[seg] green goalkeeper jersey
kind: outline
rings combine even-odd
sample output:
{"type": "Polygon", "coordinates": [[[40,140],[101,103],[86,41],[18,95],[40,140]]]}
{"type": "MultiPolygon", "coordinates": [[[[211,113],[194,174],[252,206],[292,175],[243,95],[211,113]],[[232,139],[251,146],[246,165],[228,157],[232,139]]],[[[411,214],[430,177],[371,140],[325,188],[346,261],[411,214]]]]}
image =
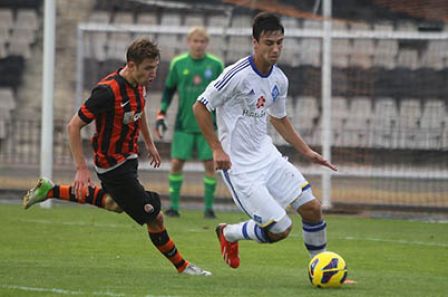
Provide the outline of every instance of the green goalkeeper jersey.
{"type": "Polygon", "coordinates": [[[170,105],[174,92],[177,91],[179,98],[178,108],[176,117],[175,130],[193,133],[201,132],[193,113],[192,107],[199,95],[203,92],[210,82],[216,79],[223,70],[224,66],[220,59],[208,53],[201,59],[193,59],[188,52],[174,58],[171,62],[169,72],[165,82],[165,91],[162,97],[161,111],[165,113],[170,105]]]}

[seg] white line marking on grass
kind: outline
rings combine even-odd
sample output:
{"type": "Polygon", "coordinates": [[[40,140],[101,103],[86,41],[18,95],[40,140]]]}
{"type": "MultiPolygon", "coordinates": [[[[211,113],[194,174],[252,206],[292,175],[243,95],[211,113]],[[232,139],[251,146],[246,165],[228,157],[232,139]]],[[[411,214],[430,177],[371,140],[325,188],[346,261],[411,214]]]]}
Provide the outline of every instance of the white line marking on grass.
{"type": "Polygon", "coordinates": [[[145,295],[145,297],[177,297],[179,296],[171,295],[145,295]]]}
{"type": "Polygon", "coordinates": [[[55,224],[70,226],[83,226],[98,227],[105,228],[103,227],[110,228],[119,228],[123,229],[124,228],[129,229],[129,225],[109,224],[84,222],[57,222],[49,220],[28,219],[19,219],[19,221],[26,223],[44,224],[47,225],[57,225],[55,224]]]}
{"type": "Polygon", "coordinates": [[[361,238],[349,237],[345,237],[343,238],[339,238],[345,240],[364,241],[368,241],[383,242],[400,244],[411,245],[436,246],[434,247],[448,247],[448,244],[440,243],[434,243],[418,241],[398,240],[387,239],[373,238],[361,238]]]}
{"type": "Polygon", "coordinates": [[[63,295],[86,295],[105,296],[116,297],[127,296],[125,295],[120,293],[106,292],[94,292],[88,293],[90,292],[76,291],[72,291],[64,289],[56,288],[44,288],[28,287],[24,286],[6,285],[0,285],[1,287],[2,288],[20,290],[24,291],[41,292],[48,292],[63,295]]]}
{"type": "MultiPolygon", "coordinates": [[[[442,243],[435,243],[419,241],[397,240],[389,239],[373,238],[365,237],[367,238],[349,237],[333,237],[329,239],[331,241],[332,239],[339,240],[343,240],[362,241],[366,241],[383,242],[396,244],[413,245],[427,246],[442,247],[447,248],[448,244],[442,243]]],[[[295,238],[301,238],[301,234],[293,234],[288,237],[295,238]]]]}

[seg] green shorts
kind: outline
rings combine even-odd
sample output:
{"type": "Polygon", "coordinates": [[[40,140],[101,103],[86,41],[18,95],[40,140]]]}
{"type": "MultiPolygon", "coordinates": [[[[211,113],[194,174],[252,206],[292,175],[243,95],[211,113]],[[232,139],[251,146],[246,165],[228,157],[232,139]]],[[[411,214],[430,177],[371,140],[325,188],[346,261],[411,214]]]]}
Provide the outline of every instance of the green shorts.
{"type": "Polygon", "coordinates": [[[207,142],[201,133],[191,133],[180,131],[175,131],[173,137],[171,148],[171,157],[174,159],[184,160],[188,160],[193,159],[194,149],[197,153],[197,158],[202,161],[213,160],[213,154],[207,142]]]}

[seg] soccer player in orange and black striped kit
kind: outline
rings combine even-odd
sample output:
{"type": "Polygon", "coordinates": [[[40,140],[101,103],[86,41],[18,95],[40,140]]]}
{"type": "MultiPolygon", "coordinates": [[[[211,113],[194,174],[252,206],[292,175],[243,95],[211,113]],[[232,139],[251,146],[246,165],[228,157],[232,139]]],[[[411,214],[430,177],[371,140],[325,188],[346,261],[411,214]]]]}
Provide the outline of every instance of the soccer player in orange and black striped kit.
{"type": "Polygon", "coordinates": [[[115,212],[125,212],[140,225],[146,224],[150,239],[157,249],[171,261],[179,273],[207,276],[212,274],[183,259],[165,228],[159,195],[155,192],[145,190],[137,178],[137,160],[138,148],[137,141],[141,130],[151,166],[160,167],[161,159],[150,134],[145,115],[145,87],[155,79],[159,60],[159,50],[155,44],[146,39],[138,39],[129,46],[126,54],[127,62],[125,67],[113,72],[100,81],[93,90],[90,97],[73,117],[67,126],[70,146],[76,165],[76,174],[73,185],[56,185],[47,178],[40,178],[37,185],[24,196],[23,203],[26,209],[36,203],[52,198],[90,204],[115,212]],[[92,184],[90,172],[87,166],[82,148],[80,132],[82,128],[95,120],[96,124],[96,133],[92,140],[95,156],[95,166],[102,188],[97,187],[92,184]]]}

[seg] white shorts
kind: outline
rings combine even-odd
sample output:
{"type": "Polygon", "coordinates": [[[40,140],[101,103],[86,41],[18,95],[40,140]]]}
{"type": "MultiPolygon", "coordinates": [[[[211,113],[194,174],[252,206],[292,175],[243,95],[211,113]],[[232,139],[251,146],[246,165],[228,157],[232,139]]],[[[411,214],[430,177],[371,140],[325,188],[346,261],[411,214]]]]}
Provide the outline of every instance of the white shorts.
{"type": "Polygon", "coordinates": [[[235,174],[230,171],[222,172],[223,177],[232,196],[237,206],[262,227],[266,227],[278,221],[286,215],[286,210],[287,206],[297,199],[302,199],[308,201],[300,201],[300,206],[314,199],[312,195],[308,195],[308,198],[301,197],[302,190],[306,189],[310,187],[308,182],[299,171],[299,170],[284,158],[279,155],[269,162],[263,169],[247,173],[239,173],[235,174]]]}

